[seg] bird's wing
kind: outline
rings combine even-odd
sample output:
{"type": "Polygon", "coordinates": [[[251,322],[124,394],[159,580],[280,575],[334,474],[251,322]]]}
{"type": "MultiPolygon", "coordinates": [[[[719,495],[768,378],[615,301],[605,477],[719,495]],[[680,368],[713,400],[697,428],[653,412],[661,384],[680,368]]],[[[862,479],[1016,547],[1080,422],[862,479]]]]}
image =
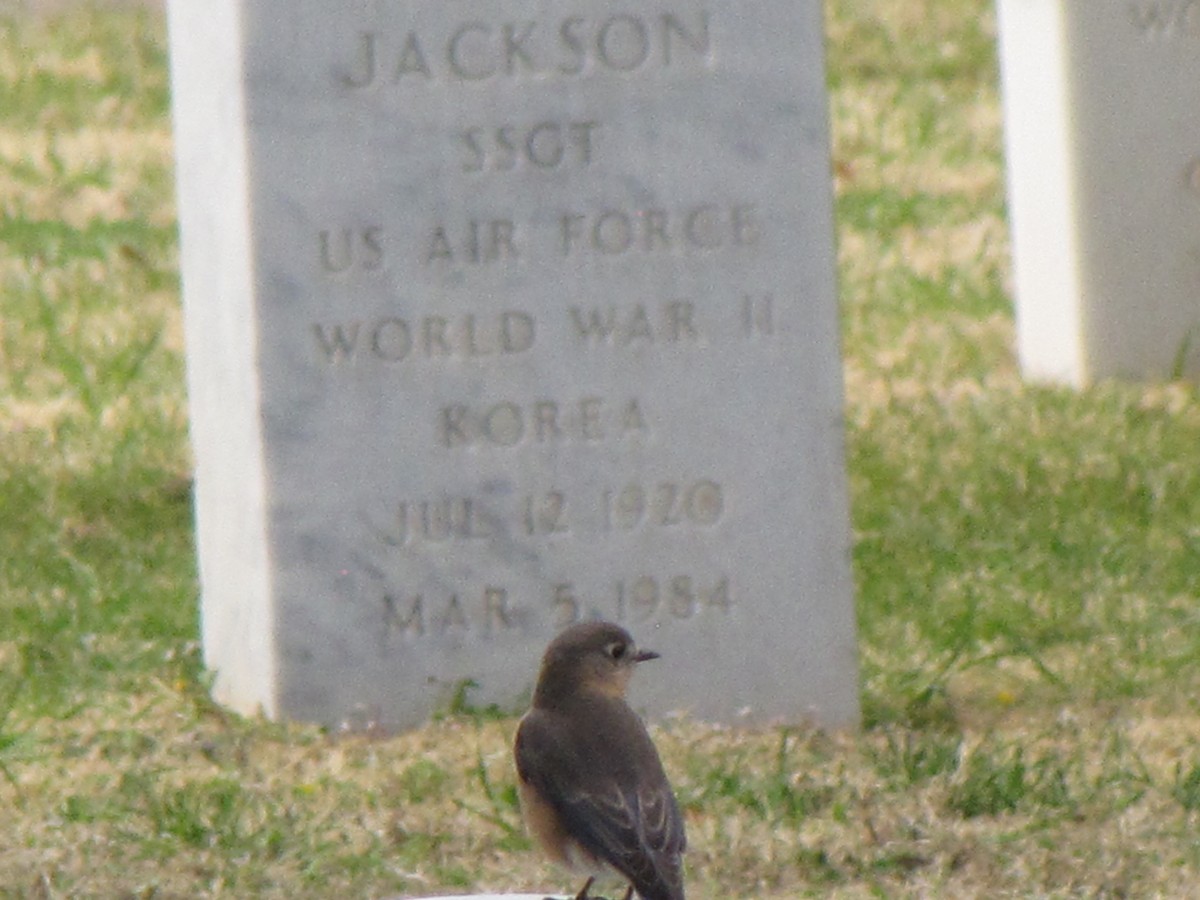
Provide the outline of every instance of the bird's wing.
{"type": "Polygon", "coordinates": [[[632,767],[620,764],[620,747],[605,741],[602,727],[597,727],[596,753],[578,752],[578,743],[565,740],[552,718],[534,713],[524,719],[518,732],[515,750],[518,774],[552,805],[569,834],[592,854],[627,876],[643,900],[683,900],[681,856],[687,842],[676,800],[650,744],[652,765],[632,767]],[[635,770],[641,777],[630,776],[635,770]]]}

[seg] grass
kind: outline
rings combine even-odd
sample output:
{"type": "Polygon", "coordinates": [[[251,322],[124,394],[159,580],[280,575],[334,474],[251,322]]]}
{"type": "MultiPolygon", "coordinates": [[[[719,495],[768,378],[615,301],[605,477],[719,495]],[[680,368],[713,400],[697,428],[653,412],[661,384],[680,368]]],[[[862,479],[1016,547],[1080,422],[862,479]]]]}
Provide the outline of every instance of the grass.
{"type": "MultiPolygon", "coordinates": [[[[1015,370],[992,5],[977,0],[833,2],[828,21],[847,391],[865,729],[850,736],[798,729],[739,732],[679,720],[655,730],[689,822],[689,897],[1183,896],[1200,878],[1200,627],[1200,405],[1193,385],[1103,383],[1081,393],[1024,385],[1015,370]]],[[[520,827],[507,745],[514,721],[460,701],[428,728],[387,739],[240,719],[210,704],[198,653],[163,21],[147,13],[79,11],[48,20],[0,19],[0,650],[0,893],[13,896],[379,896],[491,889],[565,890],[568,882],[537,859],[520,827]]]]}

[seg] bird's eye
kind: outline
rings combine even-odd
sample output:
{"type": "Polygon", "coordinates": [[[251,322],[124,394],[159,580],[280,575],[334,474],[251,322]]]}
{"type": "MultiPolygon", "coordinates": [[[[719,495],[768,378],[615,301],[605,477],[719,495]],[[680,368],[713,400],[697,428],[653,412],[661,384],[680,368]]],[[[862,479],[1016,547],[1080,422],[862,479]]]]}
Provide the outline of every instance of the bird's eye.
{"type": "Polygon", "coordinates": [[[607,653],[612,659],[617,660],[624,658],[627,652],[627,646],[623,643],[619,642],[615,642],[607,646],[607,653]]]}

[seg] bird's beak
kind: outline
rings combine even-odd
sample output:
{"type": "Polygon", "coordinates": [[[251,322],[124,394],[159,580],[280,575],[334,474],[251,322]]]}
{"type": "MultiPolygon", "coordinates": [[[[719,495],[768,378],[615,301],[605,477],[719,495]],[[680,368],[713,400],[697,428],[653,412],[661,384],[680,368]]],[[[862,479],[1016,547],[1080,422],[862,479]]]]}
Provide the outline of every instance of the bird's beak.
{"type": "Polygon", "coordinates": [[[659,658],[660,658],[660,654],[656,652],[647,650],[641,650],[636,653],[633,660],[638,663],[659,658]]]}

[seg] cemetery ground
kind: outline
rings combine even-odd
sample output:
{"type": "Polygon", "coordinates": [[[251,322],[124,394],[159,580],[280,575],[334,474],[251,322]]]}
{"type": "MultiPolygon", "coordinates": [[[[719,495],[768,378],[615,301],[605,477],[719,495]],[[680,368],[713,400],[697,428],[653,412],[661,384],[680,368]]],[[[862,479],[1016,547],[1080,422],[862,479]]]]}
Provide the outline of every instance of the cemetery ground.
{"type": "MultiPolygon", "coordinates": [[[[679,718],[654,727],[690,830],[689,897],[1030,896],[1186,895],[1200,882],[1200,400],[1193,385],[1104,383],[1080,392],[1023,385],[1015,367],[993,10],[981,0],[833,2],[828,12],[830,78],[864,726],[857,734],[830,734],[802,727],[733,731],[679,718]]],[[[539,860],[519,824],[509,749],[513,712],[476,707],[468,688],[429,727],[400,736],[348,735],[236,717],[209,702],[199,654],[164,27],[160,14],[77,11],[50,19],[0,18],[0,825],[0,893],[16,896],[377,896],[493,890],[565,890],[575,883],[539,860]]]]}

